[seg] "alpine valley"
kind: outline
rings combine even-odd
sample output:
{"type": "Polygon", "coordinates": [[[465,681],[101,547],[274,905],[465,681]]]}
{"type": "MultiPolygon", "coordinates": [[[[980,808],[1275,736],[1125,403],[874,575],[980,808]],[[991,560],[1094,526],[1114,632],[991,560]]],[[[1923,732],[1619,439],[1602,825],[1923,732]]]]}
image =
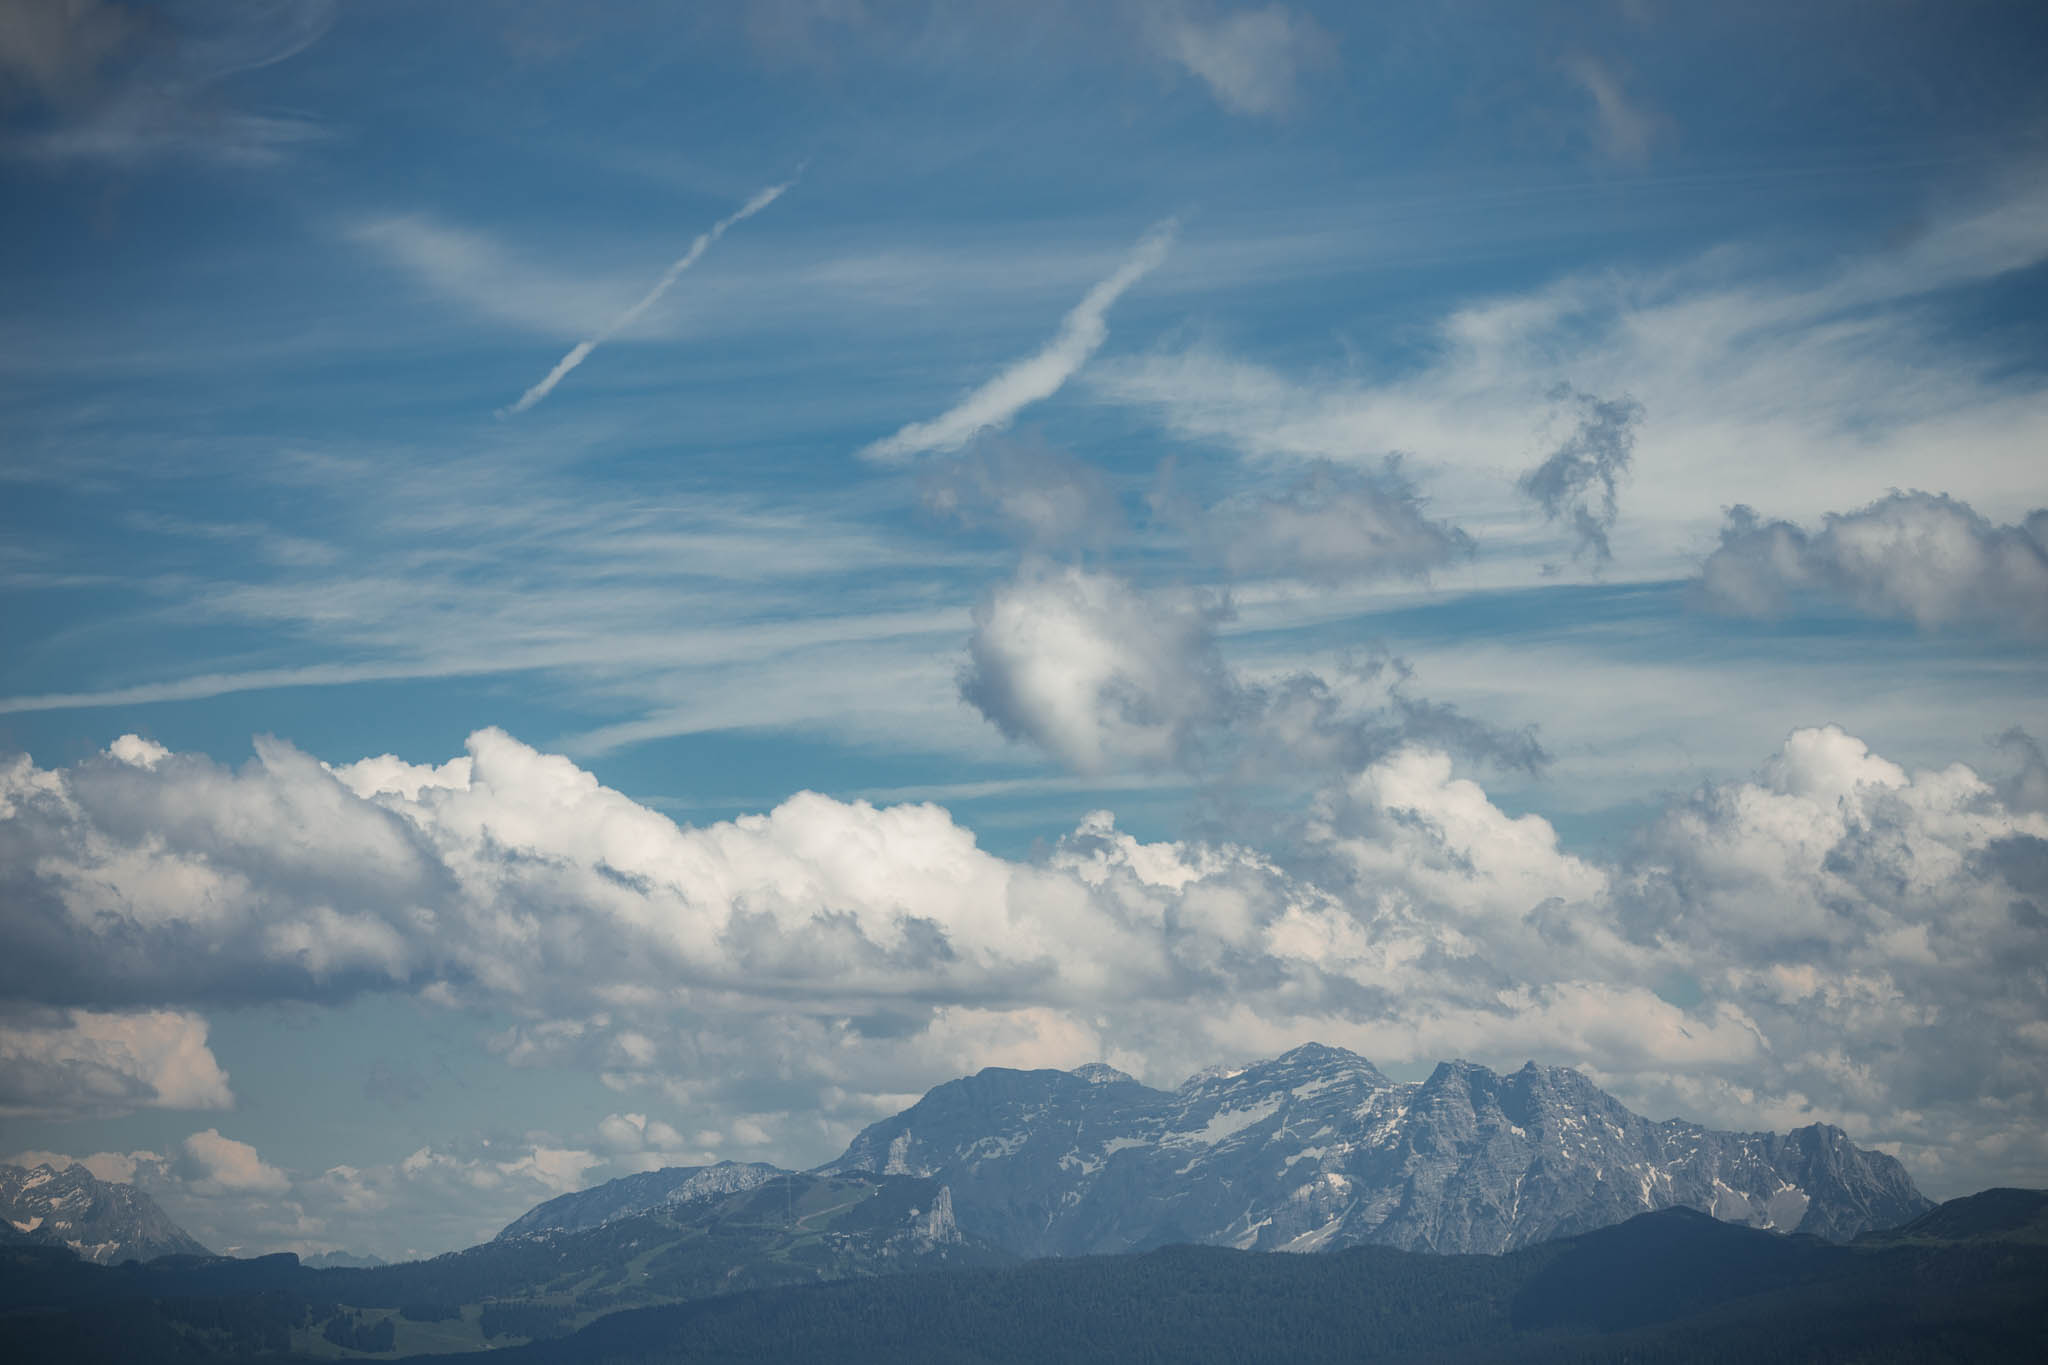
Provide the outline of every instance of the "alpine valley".
{"type": "Polygon", "coordinates": [[[909,1109],[860,1133],[837,1160],[805,1173],[739,1162],[647,1172],[545,1202],[478,1247],[407,1265],[315,1269],[288,1255],[239,1260],[207,1256],[136,1191],[72,1170],[0,1171],[11,1238],[0,1250],[0,1330],[21,1360],[379,1358],[512,1347],[514,1358],[550,1361],[823,1359],[1111,1360],[1178,1341],[1163,1359],[1620,1359],[1654,1345],[1661,1359],[1798,1358],[1824,1346],[1843,1360],[1989,1358],[2041,1342],[2048,1289],[2048,1195],[2000,1190],[1934,1207],[1895,1161],[1819,1124],[1782,1135],[1725,1133],[1636,1115],[1574,1071],[1530,1065],[1506,1077],[1466,1062],[1444,1062],[1423,1082],[1395,1082],[1352,1052],[1309,1044],[1271,1061],[1199,1074],[1174,1091],[1154,1090],[1103,1064],[1070,1071],[990,1069],[937,1087],[909,1109]]]}

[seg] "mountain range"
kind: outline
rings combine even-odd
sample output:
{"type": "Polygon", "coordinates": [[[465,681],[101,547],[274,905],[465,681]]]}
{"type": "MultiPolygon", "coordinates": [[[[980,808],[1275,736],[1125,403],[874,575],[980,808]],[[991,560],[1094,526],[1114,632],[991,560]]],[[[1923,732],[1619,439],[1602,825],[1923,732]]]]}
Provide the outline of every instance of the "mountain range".
{"type": "MultiPolygon", "coordinates": [[[[630,1217],[702,1207],[775,1184],[860,1181],[866,1189],[910,1179],[919,1189],[900,1201],[926,1221],[925,1240],[1022,1258],[1118,1253],[1180,1243],[1308,1253],[1368,1244],[1442,1253],[1497,1253],[1618,1223],[1643,1212],[1686,1207],[1740,1225],[1842,1241],[1908,1221],[1931,1207],[1893,1157],[1856,1147],[1840,1129],[1816,1123],[1785,1134],[1718,1132],[1681,1119],[1654,1121],[1635,1114],[1575,1070],[1529,1064],[1505,1077],[1468,1061],[1443,1062],[1423,1081],[1393,1081],[1362,1056],[1310,1043],[1271,1060],[1199,1073],[1173,1091],[1153,1089],[1100,1062],[1069,1071],[990,1068],[934,1088],[913,1106],[860,1132],[838,1158],[801,1177],[760,1162],[662,1168],[547,1200],[506,1226],[499,1241],[588,1231],[630,1217]]],[[[0,1240],[56,1243],[98,1263],[206,1252],[140,1191],[73,1167],[0,1167],[0,1240]]]]}
{"type": "MultiPolygon", "coordinates": [[[[1423,1082],[1394,1082],[1360,1055],[1312,1043],[1265,1062],[1201,1073],[1173,1091],[1154,1090],[1101,1063],[1070,1071],[990,1069],[936,1087],[909,1109],[869,1127],[814,1175],[915,1177],[939,1183],[963,1235],[1022,1258],[1117,1253],[1181,1242],[1300,1253],[1372,1244],[1443,1253],[1496,1253],[1621,1222],[1641,1212],[1687,1207],[1742,1226],[1842,1240],[1905,1222],[1932,1207],[1893,1157],[1856,1147],[1840,1129],[1818,1123],[1785,1134],[1717,1132],[1683,1120],[1652,1121],[1634,1113],[1572,1069],[1528,1065],[1506,1077],[1467,1061],[1444,1062],[1423,1082]]],[[[544,1203],[506,1228],[501,1237],[589,1226],[776,1177],[773,1167],[726,1164],[638,1175],[544,1203]]]]}
{"type": "MultiPolygon", "coordinates": [[[[1365,1275],[1379,1320],[1433,1305],[1486,1322],[1493,1341],[1544,1333],[1554,1247],[1588,1265],[1632,1247],[1664,1260],[1668,1276],[1721,1275],[1726,1295],[1790,1293],[1789,1303],[1741,1310],[1845,1332],[1842,1302],[1898,1295],[1935,1313],[1940,1295],[1884,1276],[1987,1274],[2000,1287],[1958,1329],[2003,1342],[2014,1317],[2015,1252],[1957,1251],[1958,1244],[2037,1248],[2048,1225],[2048,1201],[2020,1191],[1932,1208],[1896,1161],[1820,1124],[1782,1134],[1725,1132],[1638,1116],[1575,1071],[1530,1065],[1505,1076],[1467,1062],[1444,1062],[1424,1081],[1394,1081],[1356,1053],[1312,1044],[1264,1062],[1203,1072],[1168,1092],[1098,1063],[1071,1071],[992,1068],[936,1087],[910,1108],[859,1133],[838,1158],[806,1173],[738,1162],[650,1171],[548,1200],[512,1221],[491,1242],[417,1263],[321,1268],[291,1256],[212,1259],[139,1192],[73,1168],[1,1168],[0,1315],[44,1344],[26,1359],[249,1358],[475,1351],[531,1341],[534,1360],[688,1359],[700,1328],[724,1333],[733,1359],[775,1358],[745,1334],[792,1315],[828,1338],[837,1323],[948,1321],[956,1337],[903,1345],[905,1359],[943,1359],[973,1336],[960,1302],[1019,1317],[1018,1343],[1073,1293],[1101,1300],[1103,1338],[1121,1340],[1163,1310],[1103,1307],[1143,1285],[1184,1300],[1190,1275],[1231,1305],[1216,1340],[1240,1341],[1261,1294],[1312,1295],[1365,1275]],[[785,1302],[760,1297],[859,1282],[877,1286],[785,1302]],[[1278,1269],[1280,1263],[1342,1263],[1327,1273],[1278,1269]]],[[[1386,1341],[1461,1348],[1467,1337],[1421,1319],[1386,1341]]],[[[988,1359],[1066,1358],[1074,1344],[1055,1332],[1039,1355],[975,1347],[988,1359]]],[[[1348,1308],[1309,1335],[1365,1331],[1348,1308]]],[[[1684,1317],[1695,1301],[1679,1293],[1666,1318],[1684,1317]]]]}

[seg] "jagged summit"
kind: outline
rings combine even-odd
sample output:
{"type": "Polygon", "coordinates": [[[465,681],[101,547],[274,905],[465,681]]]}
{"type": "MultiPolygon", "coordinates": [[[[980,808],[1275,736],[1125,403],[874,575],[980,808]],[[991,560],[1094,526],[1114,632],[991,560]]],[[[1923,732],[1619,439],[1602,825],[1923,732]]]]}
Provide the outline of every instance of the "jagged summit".
{"type": "Polygon", "coordinates": [[[82,1165],[25,1167],[0,1164],[0,1218],[18,1240],[66,1246],[85,1260],[108,1264],[172,1254],[209,1256],[213,1254],[165,1215],[153,1200],[130,1184],[98,1179],[82,1165]]]}
{"type": "MultiPolygon", "coordinates": [[[[1683,1120],[1652,1121],[1632,1112],[1577,1070],[1529,1063],[1505,1076],[1470,1060],[1443,1061],[1421,1082],[1395,1082],[1358,1053],[1311,1042],[1271,1059],[1197,1073],[1174,1091],[1156,1090],[1101,1062],[1065,1070],[991,1067],[935,1087],[907,1110],[870,1126],[812,1177],[936,1183],[944,1201],[921,1206],[927,1240],[956,1236],[1019,1256],[1113,1253],[1184,1242],[1303,1252],[1370,1244],[1439,1252],[1497,1252],[1620,1223],[1645,1212],[1687,1208],[1729,1223],[1843,1240],[1905,1222],[1931,1208],[1893,1157],[1857,1148],[1839,1128],[1817,1123],[1785,1134],[1716,1132],[1683,1120]]],[[[546,1202],[506,1227],[503,1238],[593,1227],[620,1217],[764,1184],[786,1174],[770,1166],[725,1164],[654,1171],[546,1202]]]]}
{"type": "Polygon", "coordinates": [[[1243,1083],[1255,1084],[1269,1081],[1290,1072],[1319,1072],[1327,1070],[1348,1070],[1370,1077],[1381,1083],[1392,1083],[1369,1059],[1343,1048],[1313,1042],[1303,1044],[1275,1058],[1232,1064],[1219,1064],[1199,1070],[1182,1082],[1177,1094],[1249,1079],[1243,1083]]]}
{"type": "Polygon", "coordinates": [[[961,1230],[1025,1255],[1111,1253],[1186,1240],[1261,1249],[1309,1251],[1370,1243],[1444,1252],[1494,1252],[1609,1225],[1658,1208],[1691,1208],[1729,1222],[1840,1239],[1910,1219],[1929,1207],[1895,1159],[1855,1147],[1840,1130],[1815,1125],[1786,1134],[1714,1132],[1682,1120],[1655,1122],[1635,1114],[1574,1069],[1530,1063],[1504,1076],[1468,1059],[1443,1062],[1422,1082],[1395,1082],[1358,1053],[1311,1042],[1272,1059],[1199,1072],[1171,1093],[1099,1079],[1109,1068],[1071,1072],[992,1069],[935,1088],[910,1109],[865,1129],[824,1172],[920,1176],[946,1182],[961,1230]]]}

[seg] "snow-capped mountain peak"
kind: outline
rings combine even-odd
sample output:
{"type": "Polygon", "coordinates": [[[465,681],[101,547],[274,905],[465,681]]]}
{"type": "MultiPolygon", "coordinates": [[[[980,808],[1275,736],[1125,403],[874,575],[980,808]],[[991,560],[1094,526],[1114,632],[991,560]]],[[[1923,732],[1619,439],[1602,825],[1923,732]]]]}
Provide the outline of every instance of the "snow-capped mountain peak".
{"type": "Polygon", "coordinates": [[[66,1246],[86,1260],[104,1264],[148,1259],[167,1254],[210,1255],[209,1251],[168,1218],[153,1200],[130,1184],[100,1180],[82,1165],[25,1167],[0,1164],[0,1215],[15,1235],[8,1239],[66,1246]]]}
{"type": "Polygon", "coordinates": [[[1635,1114],[1575,1070],[1530,1064],[1505,1076],[1470,1061],[1445,1061],[1422,1082],[1395,1082],[1357,1053],[1310,1043],[1271,1060],[1199,1073],[1169,1093],[1085,1067],[1076,1072],[991,1069],[937,1087],[911,1108],[862,1132],[824,1173],[917,1174],[946,1181],[961,1230],[1026,1255],[1117,1252],[1184,1240],[1299,1252],[1370,1243],[1444,1252],[1494,1252],[1619,1222],[1642,1212],[1681,1205],[1744,1224],[1844,1238],[1911,1218],[1929,1207],[1895,1159],[1857,1148],[1837,1130],[1816,1127],[1785,1134],[1714,1132],[1682,1120],[1655,1122],[1635,1114]]]}

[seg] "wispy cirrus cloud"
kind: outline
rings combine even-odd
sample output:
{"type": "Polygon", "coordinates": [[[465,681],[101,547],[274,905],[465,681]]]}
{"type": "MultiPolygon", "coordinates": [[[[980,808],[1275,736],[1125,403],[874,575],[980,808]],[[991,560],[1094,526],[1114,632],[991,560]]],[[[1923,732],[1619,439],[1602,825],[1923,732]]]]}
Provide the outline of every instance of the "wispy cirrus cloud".
{"type": "Polygon", "coordinates": [[[1306,66],[1330,62],[1334,43],[1314,20],[1281,4],[1204,16],[1188,5],[1173,3],[1155,7],[1146,26],[1154,48],[1204,83],[1220,106],[1236,114],[1271,117],[1289,112],[1297,100],[1299,72],[1306,66]]]}
{"type": "Polygon", "coordinates": [[[1608,159],[1626,167],[1638,167],[1647,161],[1664,127],[1662,120],[1631,93],[1610,66],[1582,52],[1565,63],[1567,73],[1592,102],[1592,128],[1596,144],[1608,159]]]}
{"type": "Polygon", "coordinates": [[[552,338],[600,331],[630,296],[630,286],[615,274],[590,277],[568,274],[516,252],[491,235],[414,213],[369,217],[348,225],[345,236],[375,251],[439,295],[458,302],[487,318],[552,338]]]}
{"type": "MultiPolygon", "coordinates": [[[[1319,460],[1281,490],[1239,493],[1208,509],[1183,515],[1195,532],[1196,554],[1211,556],[1236,578],[1267,574],[1330,586],[1386,578],[1421,579],[1474,553],[1471,537],[1454,524],[1432,518],[1396,459],[1391,458],[1377,470],[1358,470],[1319,460]]],[[[1181,511],[1169,502],[1161,509],[1169,519],[1181,511]]]]}
{"type": "Polygon", "coordinates": [[[291,59],[321,39],[334,19],[332,0],[289,0],[265,5],[153,8],[94,0],[16,0],[0,12],[0,70],[32,92],[40,126],[9,140],[14,150],[46,162],[92,162],[131,165],[170,156],[251,165],[278,162],[290,148],[324,136],[321,125],[302,116],[251,112],[223,104],[216,91],[230,77],[291,59]]]}
{"type": "Polygon", "coordinates": [[[1169,219],[1153,227],[1137,244],[1114,273],[1099,283],[1067,314],[1054,338],[1035,354],[1012,364],[935,419],[910,424],[860,450],[861,457],[881,463],[896,463],[926,452],[956,450],[981,432],[1006,426],[1024,407],[1055,394],[1107,341],[1106,313],[1125,292],[1165,260],[1178,229],[1177,220],[1169,219]]]}
{"type": "Polygon", "coordinates": [[[1076,548],[1102,550],[1129,529],[1111,480],[1098,468],[1036,438],[1021,439],[993,438],[979,442],[955,458],[926,465],[918,481],[920,500],[928,511],[967,527],[991,527],[1033,549],[1076,548]]]}
{"type": "Polygon", "coordinates": [[[1947,292],[2032,266],[2047,256],[2048,184],[2036,167],[2014,175],[1986,198],[1947,205],[1912,239],[1876,247],[1818,272],[1791,271],[1753,252],[1723,249],[1673,269],[1574,274],[1529,291],[1473,301],[1441,317],[1427,362],[1396,374],[1301,374],[1227,353],[1209,341],[1101,363],[1087,381],[1102,399],[1151,411],[1173,436],[1230,447],[1259,464],[1326,460],[1370,466],[1397,452],[1479,540],[1539,566],[1574,548],[1600,553],[1587,531],[1610,535],[1618,572],[1684,578],[1698,561],[1687,545],[1712,536],[1721,509],[1772,493],[1777,515],[1808,519],[1890,489],[1923,484],[1931,466],[1953,481],[1942,490],[1999,516],[2039,505],[2037,430],[2048,417],[2048,390],[2033,371],[1998,370],[1976,352],[1930,337],[1923,313],[1947,292]],[[1639,430],[1629,409],[1574,432],[1552,480],[1517,487],[1555,413],[1557,385],[1568,380],[1577,393],[1627,396],[1655,418],[1639,430]],[[1607,483],[1626,463],[1656,470],[1631,488],[1629,521],[1618,529],[1608,516],[1607,483]],[[1532,541],[1531,498],[1561,513],[1549,543],[1532,541]]]}

